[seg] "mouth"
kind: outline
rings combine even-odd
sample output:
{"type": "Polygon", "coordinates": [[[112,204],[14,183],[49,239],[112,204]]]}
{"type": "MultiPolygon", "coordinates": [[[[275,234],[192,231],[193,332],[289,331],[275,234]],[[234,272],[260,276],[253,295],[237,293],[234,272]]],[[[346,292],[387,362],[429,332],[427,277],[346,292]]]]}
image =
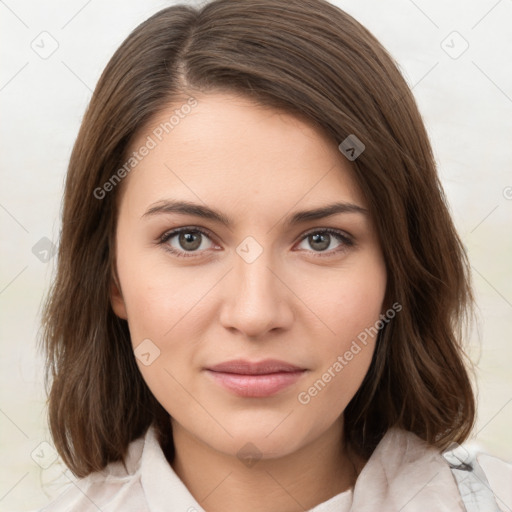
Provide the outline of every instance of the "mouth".
{"type": "Polygon", "coordinates": [[[260,398],[271,396],[288,387],[294,384],[303,376],[307,369],[296,366],[282,361],[271,359],[258,362],[253,362],[242,360],[227,361],[210,367],[204,368],[208,375],[218,384],[229,391],[239,396],[246,397],[260,398]]]}

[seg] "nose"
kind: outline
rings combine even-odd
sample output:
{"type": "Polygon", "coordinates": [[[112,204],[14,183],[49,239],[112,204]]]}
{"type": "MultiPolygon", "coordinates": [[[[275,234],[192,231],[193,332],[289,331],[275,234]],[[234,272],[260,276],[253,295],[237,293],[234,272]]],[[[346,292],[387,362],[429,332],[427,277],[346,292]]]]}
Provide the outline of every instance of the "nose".
{"type": "Polygon", "coordinates": [[[239,332],[251,339],[261,339],[267,333],[273,330],[285,330],[290,328],[294,319],[292,302],[294,297],[289,285],[272,263],[270,255],[266,250],[255,260],[249,263],[237,255],[235,256],[234,269],[229,274],[220,315],[220,323],[227,329],[239,332]]]}

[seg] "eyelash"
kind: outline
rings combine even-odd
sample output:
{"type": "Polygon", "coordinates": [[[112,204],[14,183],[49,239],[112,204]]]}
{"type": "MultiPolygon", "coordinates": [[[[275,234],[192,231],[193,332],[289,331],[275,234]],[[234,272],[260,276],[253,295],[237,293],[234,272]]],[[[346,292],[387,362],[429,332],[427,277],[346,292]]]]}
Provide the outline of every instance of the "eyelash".
{"type": "MultiPolygon", "coordinates": [[[[158,240],[157,244],[164,246],[164,249],[176,256],[181,258],[196,257],[201,251],[180,252],[169,246],[167,243],[171,238],[184,232],[187,233],[198,233],[212,240],[212,235],[205,229],[194,226],[185,226],[187,227],[178,228],[164,233],[158,240]]],[[[324,228],[322,229],[315,229],[304,234],[300,240],[300,243],[310,236],[316,234],[323,234],[327,233],[338,239],[343,245],[335,249],[328,251],[311,251],[315,257],[328,257],[342,252],[355,245],[354,241],[346,233],[330,228],[324,228]]]]}

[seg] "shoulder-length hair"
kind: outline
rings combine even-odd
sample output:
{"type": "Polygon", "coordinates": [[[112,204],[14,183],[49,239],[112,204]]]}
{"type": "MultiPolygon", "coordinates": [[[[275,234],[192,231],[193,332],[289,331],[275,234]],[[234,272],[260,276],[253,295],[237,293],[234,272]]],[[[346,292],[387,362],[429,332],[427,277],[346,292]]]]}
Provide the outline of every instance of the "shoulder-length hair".
{"type": "Polygon", "coordinates": [[[388,428],[398,425],[441,449],[467,438],[474,424],[475,404],[461,339],[473,303],[467,256],[455,230],[437,172],[426,131],[411,92],[390,55],[370,33],[349,15],[324,0],[216,0],[200,8],[178,5],[163,9],[137,27],[113,55],[96,86],[73,149],[66,178],[57,273],[45,306],[43,318],[43,344],[46,354],[50,430],[58,453],[77,477],[102,469],[110,462],[123,460],[128,444],[155,423],[162,442],[173,453],[169,416],[152,395],[137,368],[126,322],[115,315],[110,304],[110,289],[115,267],[114,255],[118,186],[106,194],[98,192],[125,162],[127,149],[137,133],[161,110],[196,92],[225,91],[247,96],[260,103],[303,117],[324,131],[337,146],[352,134],[365,144],[365,149],[351,165],[376,225],[388,272],[386,304],[399,303],[403,309],[381,332],[366,379],[344,412],[346,438],[362,456],[369,456],[388,428]]]}

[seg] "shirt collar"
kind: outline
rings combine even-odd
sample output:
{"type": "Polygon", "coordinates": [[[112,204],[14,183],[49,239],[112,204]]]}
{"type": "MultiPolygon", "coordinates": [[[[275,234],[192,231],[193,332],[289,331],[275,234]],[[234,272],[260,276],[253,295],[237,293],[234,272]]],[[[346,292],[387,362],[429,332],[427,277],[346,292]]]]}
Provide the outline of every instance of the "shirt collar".
{"type": "MultiPolygon", "coordinates": [[[[460,512],[464,510],[451,471],[438,450],[411,433],[397,428],[392,428],[385,435],[374,451],[358,477],[353,491],[342,493],[313,508],[309,512],[321,512],[335,509],[337,503],[346,503],[347,498],[352,497],[352,511],[367,512],[381,511],[422,512],[426,510],[436,510],[436,512],[460,512]]],[[[145,437],[141,460],[141,481],[150,512],[166,512],[172,507],[173,512],[205,512],[175,472],[165,457],[157,438],[155,429],[150,426],[145,437]]]]}
{"type": "Polygon", "coordinates": [[[141,483],[144,490],[150,512],[166,512],[172,509],[175,512],[204,512],[204,511],[175,472],[167,460],[158,441],[156,432],[154,428],[150,427],[146,433],[144,447],[141,460],[141,483]]]}

